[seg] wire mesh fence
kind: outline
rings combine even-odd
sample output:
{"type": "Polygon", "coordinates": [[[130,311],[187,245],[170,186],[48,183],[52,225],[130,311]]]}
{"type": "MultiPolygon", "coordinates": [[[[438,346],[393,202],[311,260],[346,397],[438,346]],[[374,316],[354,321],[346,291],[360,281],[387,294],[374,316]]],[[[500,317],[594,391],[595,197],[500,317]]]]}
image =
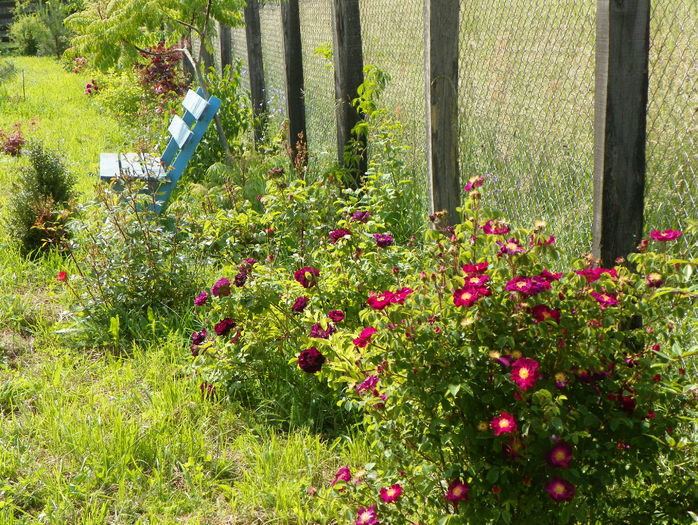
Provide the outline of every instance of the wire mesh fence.
{"type": "Polygon", "coordinates": [[[570,249],[577,253],[590,250],[592,213],[594,52],[595,12],[592,3],[573,0],[480,0],[461,4],[460,81],[460,135],[461,169],[464,176],[491,173],[491,204],[516,223],[529,224],[538,219],[546,220],[551,231],[570,249]]]}
{"type": "MultiPolygon", "coordinates": [[[[649,228],[664,229],[677,226],[683,231],[690,220],[698,220],[698,3],[679,0],[653,2],[651,20],[648,121],[646,207],[645,220],[649,228]]],[[[687,236],[681,242],[688,243],[687,236]]]]}
{"type": "MultiPolygon", "coordinates": [[[[572,0],[461,0],[459,79],[460,107],[460,166],[463,179],[476,174],[490,173],[490,204],[515,223],[524,225],[542,217],[570,253],[582,253],[591,249],[593,158],[595,3],[572,0]]],[[[698,10],[695,3],[678,0],[655,2],[652,11],[647,155],[646,228],[686,227],[689,220],[698,218],[698,84],[698,10]]],[[[424,40],[424,0],[360,0],[364,61],[385,70],[392,79],[381,100],[405,126],[405,137],[413,155],[409,160],[420,175],[426,172],[424,40]]],[[[308,138],[311,155],[326,151],[330,161],[336,156],[333,70],[328,54],[332,47],[332,0],[300,0],[308,138]]],[[[267,0],[260,11],[265,71],[272,125],[281,124],[285,111],[283,47],[279,1],[267,0]]],[[[233,29],[233,55],[245,59],[244,30],[233,29]]]]}

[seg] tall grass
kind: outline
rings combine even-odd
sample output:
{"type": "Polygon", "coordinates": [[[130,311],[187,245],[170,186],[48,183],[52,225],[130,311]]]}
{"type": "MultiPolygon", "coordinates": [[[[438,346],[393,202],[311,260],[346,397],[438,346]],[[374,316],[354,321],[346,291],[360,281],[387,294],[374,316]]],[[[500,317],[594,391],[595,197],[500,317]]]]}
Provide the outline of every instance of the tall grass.
{"type": "MultiPolygon", "coordinates": [[[[4,230],[0,230],[0,503],[0,523],[59,523],[82,524],[125,523],[251,524],[258,523],[311,523],[317,503],[307,490],[330,482],[340,463],[360,464],[369,458],[368,446],[363,439],[330,441],[301,428],[272,426],[251,409],[232,406],[215,395],[213,399],[202,396],[199,378],[186,372],[189,316],[157,321],[137,344],[110,352],[71,347],[70,331],[65,331],[66,286],[56,280],[57,271],[66,268],[66,261],[54,254],[31,261],[23,258],[4,230]]],[[[1,102],[0,128],[21,121],[29,136],[43,140],[50,147],[60,149],[79,180],[85,198],[90,198],[101,151],[116,151],[133,135],[100,110],[82,91],[86,77],[66,72],[50,58],[15,58],[14,63],[24,74],[26,97],[22,96],[21,84],[11,84],[10,99],[1,102]]],[[[0,207],[25,159],[0,156],[0,207]]]]}

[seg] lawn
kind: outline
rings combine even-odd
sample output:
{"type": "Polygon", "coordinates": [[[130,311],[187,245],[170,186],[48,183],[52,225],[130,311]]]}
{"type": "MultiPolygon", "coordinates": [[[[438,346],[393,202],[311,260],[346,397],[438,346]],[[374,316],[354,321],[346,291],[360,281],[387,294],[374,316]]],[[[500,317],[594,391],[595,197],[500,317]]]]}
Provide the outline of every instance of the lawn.
{"type": "MultiPolygon", "coordinates": [[[[65,292],[55,278],[66,262],[57,255],[31,260],[21,257],[2,232],[0,239],[0,408],[0,523],[238,523],[307,523],[311,510],[307,503],[307,489],[328,483],[341,462],[361,462],[366,454],[365,444],[319,436],[300,428],[288,431],[268,424],[249,410],[238,409],[223,401],[203,398],[198,377],[184,373],[189,355],[181,341],[188,339],[184,326],[162,326],[141,344],[107,350],[71,347],[56,329],[64,315],[61,297],[65,292]]],[[[8,86],[0,114],[0,128],[20,121],[27,137],[59,150],[80,184],[81,201],[92,198],[99,153],[127,146],[139,130],[126,129],[103,112],[83,91],[88,76],[69,73],[49,58],[13,58],[22,75],[8,86]]],[[[9,195],[13,178],[25,160],[0,155],[0,195],[9,195]]]]}

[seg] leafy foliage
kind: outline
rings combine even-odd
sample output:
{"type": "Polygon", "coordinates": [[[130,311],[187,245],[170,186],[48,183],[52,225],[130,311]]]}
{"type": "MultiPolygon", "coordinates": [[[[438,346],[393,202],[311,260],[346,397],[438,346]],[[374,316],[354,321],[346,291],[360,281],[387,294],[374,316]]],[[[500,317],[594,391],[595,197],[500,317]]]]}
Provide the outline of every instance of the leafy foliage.
{"type": "Polygon", "coordinates": [[[85,8],[69,17],[65,22],[76,34],[72,41],[78,54],[92,57],[96,67],[108,68],[117,64],[136,63],[138,58],[137,47],[143,49],[157,45],[161,40],[167,45],[173,45],[182,39],[190,36],[191,26],[195,27],[208,38],[214,34],[214,26],[216,22],[231,26],[237,26],[242,24],[241,8],[245,6],[243,0],[119,0],[115,1],[94,0],[85,2],[85,8]]]}
{"type": "Polygon", "coordinates": [[[142,337],[156,316],[165,317],[186,309],[205,260],[197,249],[198,241],[190,235],[186,224],[178,217],[171,222],[159,220],[150,210],[153,196],[145,193],[143,183],[124,181],[120,193],[109,187],[101,187],[97,200],[81,206],[74,218],[67,226],[72,235],[65,247],[76,267],[70,279],[70,288],[77,300],[75,305],[76,323],[80,333],[87,336],[90,343],[105,344],[142,337]]]}
{"type": "Polygon", "coordinates": [[[59,152],[46,149],[40,142],[34,142],[29,145],[28,157],[30,165],[21,170],[19,180],[15,183],[8,208],[8,214],[5,220],[10,235],[21,243],[22,252],[26,255],[58,246],[66,234],[65,225],[68,215],[65,210],[73,196],[74,179],[65,166],[59,152]]]}

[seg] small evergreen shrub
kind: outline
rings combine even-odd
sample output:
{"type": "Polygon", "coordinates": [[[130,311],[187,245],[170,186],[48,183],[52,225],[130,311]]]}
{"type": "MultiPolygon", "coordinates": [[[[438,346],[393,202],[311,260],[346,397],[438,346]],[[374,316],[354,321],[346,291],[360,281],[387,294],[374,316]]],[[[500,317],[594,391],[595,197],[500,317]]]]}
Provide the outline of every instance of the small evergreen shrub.
{"type": "Polygon", "coordinates": [[[65,224],[69,215],[68,210],[73,194],[74,178],[64,164],[58,151],[47,149],[39,142],[30,142],[28,152],[29,166],[20,169],[18,181],[14,185],[8,208],[8,213],[5,219],[11,237],[19,241],[22,252],[26,255],[37,253],[60,245],[66,235],[65,224]]]}

